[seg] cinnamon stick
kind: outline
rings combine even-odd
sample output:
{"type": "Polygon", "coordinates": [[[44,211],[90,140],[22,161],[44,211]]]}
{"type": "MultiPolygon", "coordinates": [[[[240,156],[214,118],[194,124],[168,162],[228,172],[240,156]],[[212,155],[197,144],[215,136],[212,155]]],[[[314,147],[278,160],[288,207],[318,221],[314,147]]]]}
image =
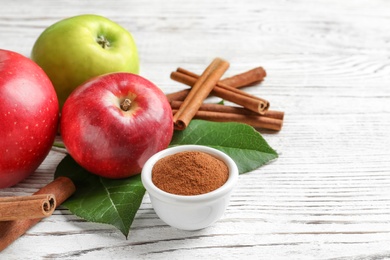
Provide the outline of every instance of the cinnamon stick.
{"type": "MultiPolygon", "coordinates": [[[[268,101],[249,94],[243,91],[229,86],[219,82],[213,89],[212,94],[226,100],[242,106],[250,110],[261,114],[269,108],[269,103],[268,101]]],[[[172,79],[187,85],[192,86],[194,85],[197,79],[198,75],[180,68],[179,67],[178,71],[170,73],[172,79]]]]}
{"type": "MultiPolygon", "coordinates": [[[[256,116],[260,116],[258,113],[252,111],[242,107],[223,105],[219,104],[207,103],[203,103],[199,108],[200,111],[207,111],[214,112],[229,113],[247,115],[256,116]]],[[[266,110],[261,116],[266,117],[282,120],[284,119],[284,112],[280,111],[272,110],[266,110]]],[[[177,110],[180,106],[182,103],[182,101],[178,101],[174,100],[175,101],[170,101],[171,108],[177,110]]]]}
{"type": "MultiPolygon", "coordinates": [[[[229,82],[229,78],[218,82],[217,85],[218,88],[222,88],[231,91],[240,95],[242,95],[255,99],[266,102],[269,102],[265,100],[256,96],[250,94],[246,92],[233,87],[225,83],[226,81],[229,82]]],[[[179,67],[176,71],[192,77],[194,78],[198,78],[200,76],[192,72],[179,67]]],[[[242,76],[241,74],[240,77],[242,76]]]]}
{"type": "Polygon", "coordinates": [[[202,74],[200,77],[193,82],[192,88],[183,102],[183,103],[173,118],[175,129],[181,130],[185,129],[193,117],[204,100],[210,93],[216,84],[224,73],[229,67],[229,63],[219,58],[215,58],[202,74]]]}
{"type": "Polygon", "coordinates": [[[192,89],[185,89],[175,92],[167,94],[166,95],[167,99],[170,101],[176,100],[179,101],[183,101],[186,97],[190,91],[192,89]]]}
{"type": "Polygon", "coordinates": [[[236,88],[238,87],[236,86],[249,86],[262,81],[266,76],[266,71],[261,67],[256,67],[246,72],[232,76],[233,77],[226,78],[219,82],[236,88]]]}
{"type": "MultiPolygon", "coordinates": [[[[252,85],[261,82],[266,76],[266,72],[262,67],[259,67],[243,72],[228,78],[223,79],[218,82],[224,84],[225,84],[235,88],[240,88],[252,85]]],[[[183,101],[188,94],[190,90],[191,89],[185,89],[183,90],[167,94],[167,97],[169,101],[176,100],[183,101]]]]}
{"type": "MultiPolygon", "coordinates": [[[[245,123],[254,127],[259,128],[275,130],[280,131],[283,125],[284,112],[280,111],[269,110],[265,111],[264,115],[260,115],[257,113],[246,109],[241,107],[222,105],[221,104],[203,103],[199,108],[198,112],[194,116],[195,119],[199,119],[218,122],[236,122],[245,123]]],[[[179,108],[182,102],[180,101],[171,101],[170,104],[173,111],[174,112],[179,108]]]]}
{"type": "MultiPolygon", "coordinates": [[[[29,229],[36,224],[42,219],[40,217],[35,219],[27,219],[10,221],[6,221],[0,222],[0,252],[22,235],[29,229]]],[[[69,178],[65,177],[59,177],[41,189],[34,193],[34,195],[41,194],[52,194],[55,196],[57,205],[60,205],[75,192],[75,187],[73,183],[69,178]]]]}
{"type": "MultiPolygon", "coordinates": [[[[211,121],[216,122],[235,122],[247,124],[253,126],[254,128],[258,128],[274,130],[278,131],[281,130],[283,124],[283,120],[263,116],[259,115],[245,115],[241,114],[229,113],[209,111],[203,111],[199,110],[194,115],[193,119],[199,119],[211,121]]],[[[175,114],[177,110],[173,109],[173,114],[175,114]]]]}
{"type": "Polygon", "coordinates": [[[53,212],[56,206],[56,202],[54,194],[40,194],[42,195],[22,196],[8,197],[4,198],[0,198],[0,221],[5,221],[22,219],[26,219],[41,218],[50,216],[53,212]]]}

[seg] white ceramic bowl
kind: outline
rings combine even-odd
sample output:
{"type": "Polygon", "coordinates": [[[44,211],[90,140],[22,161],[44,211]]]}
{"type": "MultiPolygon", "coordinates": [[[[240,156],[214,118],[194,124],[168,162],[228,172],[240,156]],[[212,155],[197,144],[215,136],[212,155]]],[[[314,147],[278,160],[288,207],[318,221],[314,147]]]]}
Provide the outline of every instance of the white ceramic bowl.
{"type": "Polygon", "coordinates": [[[237,166],[233,160],[226,154],[216,149],[205,146],[197,145],[181,145],[166,149],[152,156],[145,164],[141,174],[142,182],[149,195],[153,207],[156,213],[164,222],[173,227],[185,230],[196,230],[204,228],[212,224],[220,219],[229,203],[231,193],[237,182],[239,173],[237,166]],[[207,153],[225,162],[229,170],[229,177],[225,184],[217,189],[205,194],[184,196],[168,193],[156,187],[152,181],[152,168],[156,162],[166,156],[185,151],[197,151],[207,153]]]}

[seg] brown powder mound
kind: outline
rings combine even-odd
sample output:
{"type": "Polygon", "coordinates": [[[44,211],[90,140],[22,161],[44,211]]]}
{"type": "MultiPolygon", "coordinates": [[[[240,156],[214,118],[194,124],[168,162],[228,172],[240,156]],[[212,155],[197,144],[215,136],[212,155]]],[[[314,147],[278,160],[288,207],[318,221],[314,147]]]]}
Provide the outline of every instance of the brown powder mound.
{"type": "Polygon", "coordinates": [[[152,181],[157,187],[169,193],[180,195],[197,195],[210,192],[222,186],[227,181],[229,173],[228,168],[224,162],[204,152],[192,151],[181,152],[163,158],[156,162],[152,170],[152,181]]]}

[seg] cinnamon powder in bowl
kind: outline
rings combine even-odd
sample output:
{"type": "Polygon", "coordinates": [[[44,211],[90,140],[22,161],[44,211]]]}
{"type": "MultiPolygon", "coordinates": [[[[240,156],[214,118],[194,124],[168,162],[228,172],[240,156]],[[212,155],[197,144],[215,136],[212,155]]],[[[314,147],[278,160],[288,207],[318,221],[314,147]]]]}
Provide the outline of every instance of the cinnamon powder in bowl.
{"type": "Polygon", "coordinates": [[[156,162],[152,170],[152,181],[160,189],[172,194],[183,195],[197,195],[210,192],[222,186],[227,181],[229,174],[228,166],[221,160],[204,152],[196,151],[185,151],[170,155],[165,157],[156,162]]]}
{"type": "Polygon", "coordinates": [[[238,168],[234,161],[226,154],[216,149],[210,147],[198,145],[182,145],[163,150],[151,157],[144,165],[141,175],[142,182],[148,193],[153,207],[157,215],[165,222],[171,226],[181,229],[188,230],[195,230],[205,228],[220,219],[229,203],[231,194],[238,180],[238,168]]]}

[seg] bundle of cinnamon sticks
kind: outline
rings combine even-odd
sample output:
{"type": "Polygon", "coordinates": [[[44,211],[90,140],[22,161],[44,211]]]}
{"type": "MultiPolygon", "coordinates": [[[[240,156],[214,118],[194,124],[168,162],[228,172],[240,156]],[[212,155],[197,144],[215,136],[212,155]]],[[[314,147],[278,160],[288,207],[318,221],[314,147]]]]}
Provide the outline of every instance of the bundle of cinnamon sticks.
{"type": "Polygon", "coordinates": [[[173,117],[175,129],[182,130],[186,128],[192,119],[200,119],[218,122],[238,122],[247,124],[257,128],[268,129],[278,131],[282,128],[284,116],[284,112],[280,111],[269,110],[270,104],[267,100],[252,95],[240,89],[260,82],[265,78],[266,72],[261,66],[237,75],[220,80],[229,67],[229,63],[223,59],[215,58],[202,74],[198,75],[194,73],[179,67],[177,70],[171,73],[171,79],[190,86],[192,88],[168,94],[167,97],[170,102],[173,113],[173,117]],[[211,95],[216,96],[233,103],[239,106],[230,106],[219,104],[212,104],[204,102],[206,98],[211,95]]]}

